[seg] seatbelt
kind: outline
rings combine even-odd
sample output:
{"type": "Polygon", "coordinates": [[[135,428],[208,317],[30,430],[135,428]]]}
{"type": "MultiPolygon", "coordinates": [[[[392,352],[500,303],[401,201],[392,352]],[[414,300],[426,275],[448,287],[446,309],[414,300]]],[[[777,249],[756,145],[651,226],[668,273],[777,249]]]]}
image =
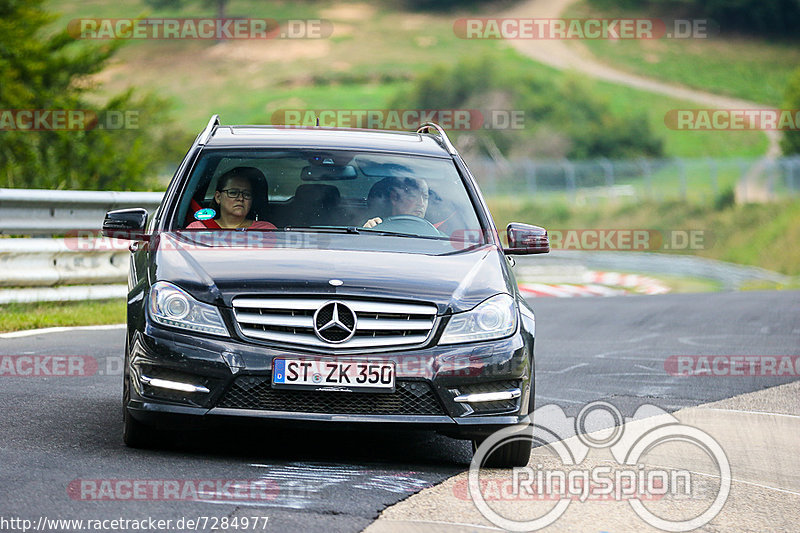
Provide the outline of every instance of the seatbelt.
{"type": "Polygon", "coordinates": [[[222,229],[217,222],[213,219],[210,219],[206,220],[201,220],[201,222],[206,228],[211,229],[222,229]]]}

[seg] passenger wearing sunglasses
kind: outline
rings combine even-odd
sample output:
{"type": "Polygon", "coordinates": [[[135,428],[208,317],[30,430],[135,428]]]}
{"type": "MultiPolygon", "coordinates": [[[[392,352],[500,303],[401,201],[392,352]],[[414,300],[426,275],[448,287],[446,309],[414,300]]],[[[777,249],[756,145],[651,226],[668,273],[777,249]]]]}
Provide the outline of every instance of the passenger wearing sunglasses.
{"type": "Polygon", "coordinates": [[[275,229],[274,225],[268,222],[253,219],[257,218],[252,212],[254,191],[259,189],[256,185],[260,182],[267,183],[262,172],[252,167],[237,167],[222,175],[218,181],[212,204],[212,208],[216,213],[213,219],[194,221],[188,225],[186,229],[245,229],[254,230],[275,229]]]}

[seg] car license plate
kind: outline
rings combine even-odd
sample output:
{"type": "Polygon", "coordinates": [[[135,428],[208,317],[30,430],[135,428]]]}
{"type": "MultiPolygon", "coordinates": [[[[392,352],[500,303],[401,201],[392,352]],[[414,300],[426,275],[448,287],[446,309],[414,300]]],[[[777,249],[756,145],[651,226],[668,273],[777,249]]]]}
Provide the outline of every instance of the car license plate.
{"type": "Polygon", "coordinates": [[[393,362],[345,361],[276,358],[273,362],[272,385],[277,388],[286,388],[339,391],[380,392],[393,392],[395,387],[395,366],[393,362]]]}

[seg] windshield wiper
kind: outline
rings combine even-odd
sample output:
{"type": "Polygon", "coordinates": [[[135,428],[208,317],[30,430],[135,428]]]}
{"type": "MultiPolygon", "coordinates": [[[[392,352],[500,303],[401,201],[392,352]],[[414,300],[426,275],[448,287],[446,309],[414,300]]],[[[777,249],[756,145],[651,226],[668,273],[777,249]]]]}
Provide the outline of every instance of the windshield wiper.
{"type": "Polygon", "coordinates": [[[392,231],[380,230],[372,228],[358,228],[358,232],[368,232],[380,235],[418,238],[436,240],[450,240],[450,238],[445,235],[438,236],[428,235],[424,235],[413,233],[396,232],[392,231]]]}
{"type": "Polygon", "coordinates": [[[283,231],[305,231],[328,232],[333,233],[356,234],[360,234],[360,228],[352,226],[286,226],[283,231]]]}

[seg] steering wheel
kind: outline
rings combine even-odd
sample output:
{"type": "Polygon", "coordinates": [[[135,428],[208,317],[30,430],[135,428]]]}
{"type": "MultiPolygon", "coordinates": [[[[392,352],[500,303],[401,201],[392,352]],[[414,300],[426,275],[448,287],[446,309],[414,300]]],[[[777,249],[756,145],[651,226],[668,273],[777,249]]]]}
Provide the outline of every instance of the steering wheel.
{"type": "Polygon", "coordinates": [[[418,234],[424,236],[444,236],[431,222],[423,218],[412,215],[403,214],[390,216],[384,219],[382,223],[376,225],[374,229],[404,233],[418,234]]]}

